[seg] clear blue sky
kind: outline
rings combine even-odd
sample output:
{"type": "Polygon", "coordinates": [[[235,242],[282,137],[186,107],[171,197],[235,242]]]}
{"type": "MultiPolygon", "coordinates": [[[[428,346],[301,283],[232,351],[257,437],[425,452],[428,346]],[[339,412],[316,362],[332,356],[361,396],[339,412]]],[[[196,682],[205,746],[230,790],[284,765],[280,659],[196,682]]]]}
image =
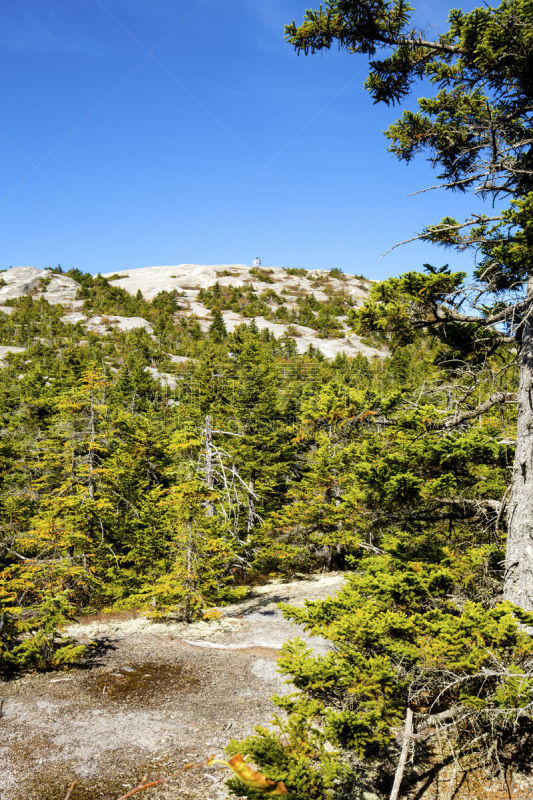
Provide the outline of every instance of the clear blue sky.
{"type": "MultiPolygon", "coordinates": [[[[28,0],[3,0],[0,11],[1,105],[0,132],[1,267],[26,264],[75,266],[94,273],[140,266],[186,263],[248,263],[258,254],[265,264],[317,268],[337,267],[379,279],[425,262],[460,264],[456,257],[422,244],[407,245],[380,260],[382,251],[446,214],[460,215],[472,208],[471,200],[435,192],[408,199],[405,195],[435,180],[425,162],[405,168],[390,156],[382,130],[398,116],[395,110],[373,105],[362,85],[366,72],[365,58],[334,53],[298,58],[283,39],[283,24],[301,16],[311,0],[28,0]]],[[[418,14],[425,25],[440,27],[452,2],[420,2],[418,14]]]]}

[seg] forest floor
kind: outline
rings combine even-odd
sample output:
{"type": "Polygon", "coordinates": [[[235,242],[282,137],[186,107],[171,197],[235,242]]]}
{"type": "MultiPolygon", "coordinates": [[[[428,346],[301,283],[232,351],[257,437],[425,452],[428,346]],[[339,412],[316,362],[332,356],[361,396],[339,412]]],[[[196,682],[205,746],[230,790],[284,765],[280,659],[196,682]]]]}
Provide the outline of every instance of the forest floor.
{"type": "MultiPolygon", "coordinates": [[[[138,784],[146,773],[152,779],[173,773],[188,762],[203,762],[211,755],[221,758],[229,738],[241,738],[253,732],[254,725],[267,723],[273,715],[271,694],[291,691],[275,668],[282,642],[304,632],[284,619],[276,604],[284,602],[302,606],[305,599],[319,599],[337,590],[344,582],[341,574],[328,574],[290,583],[275,582],[253,589],[247,601],[223,608],[220,620],[185,625],[181,623],[154,623],[138,615],[99,616],[68,627],[68,633],[81,643],[95,642],[91,663],[67,673],[30,674],[0,686],[0,698],[4,700],[0,746],[0,800],[63,800],[72,781],[78,780],[70,800],[114,800],[138,784]]],[[[172,782],[136,795],[145,800],[219,800],[228,796],[223,782],[232,774],[221,765],[191,771],[172,782]]],[[[327,643],[317,638],[309,640],[316,651],[326,651],[327,643]]]]}

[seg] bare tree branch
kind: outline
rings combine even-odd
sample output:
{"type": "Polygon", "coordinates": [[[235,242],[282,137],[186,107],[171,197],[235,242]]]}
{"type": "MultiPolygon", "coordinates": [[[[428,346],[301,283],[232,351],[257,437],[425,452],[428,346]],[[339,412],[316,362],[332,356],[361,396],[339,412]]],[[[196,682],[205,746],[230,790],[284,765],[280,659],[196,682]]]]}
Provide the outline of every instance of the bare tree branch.
{"type": "Polygon", "coordinates": [[[64,800],[68,800],[71,796],[73,791],[77,784],[77,780],[74,780],[68,789],[66,794],[64,800]]]}
{"type": "Polygon", "coordinates": [[[398,800],[402,781],[413,732],[413,712],[411,708],[408,708],[406,714],[401,753],[393,785],[390,796],[390,800],[398,800]]]}
{"type": "Polygon", "coordinates": [[[485,508],[499,513],[503,502],[493,499],[474,499],[459,497],[455,498],[447,497],[438,498],[440,497],[432,497],[430,501],[458,507],[468,507],[473,509],[480,508],[485,508]]]}
{"type": "Polygon", "coordinates": [[[146,776],[140,781],[142,782],[125,794],[116,799],[118,800],[124,800],[146,789],[157,786],[170,781],[178,777],[189,770],[200,769],[209,765],[212,759],[207,759],[206,761],[199,763],[189,763],[176,772],[166,777],[147,782],[146,776]]]}
{"type": "MultiPolygon", "coordinates": [[[[440,227],[436,227],[432,229],[431,233],[438,233],[458,230],[475,225],[481,224],[485,222],[491,222],[500,221],[504,218],[500,216],[494,216],[492,217],[480,217],[455,225],[447,225],[440,227]]],[[[396,248],[408,243],[427,238],[429,232],[427,231],[397,243],[385,251],[381,256],[381,259],[396,248]]],[[[437,185],[420,191],[428,191],[435,188],[441,188],[437,185]]],[[[442,184],[441,186],[446,186],[446,184],[442,184]]],[[[449,185],[456,185],[454,183],[449,185]]]]}
{"type": "Polygon", "coordinates": [[[427,426],[430,430],[447,429],[453,428],[463,423],[483,414],[491,408],[498,404],[516,402],[517,397],[516,393],[510,392],[499,392],[475,408],[456,414],[438,422],[431,423],[427,426]]]}

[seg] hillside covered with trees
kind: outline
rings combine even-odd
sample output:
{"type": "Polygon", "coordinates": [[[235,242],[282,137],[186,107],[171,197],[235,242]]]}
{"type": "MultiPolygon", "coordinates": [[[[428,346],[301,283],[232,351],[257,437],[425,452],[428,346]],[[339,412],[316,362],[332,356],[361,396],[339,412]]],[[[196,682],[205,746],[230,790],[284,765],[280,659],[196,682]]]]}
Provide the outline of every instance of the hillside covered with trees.
{"type": "MultiPolygon", "coordinates": [[[[21,669],[61,667],[80,662],[87,653],[59,633],[68,620],[105,608],[143,610],[156,619],[198,619],[210,608],[245,596],[248,586],[269,576],[295,576],[325,569],[347,569],[353,574],[340,596],[296,616],[337,644],[330,657],[316,661],[298,645],[288,645],[282,663],[304,694],[282,704],[299,723],[288,731],[293,757],[269,734],[244,744],[267,771],[283,774],[301,797],[323,797],[354,779],[344,763],[331,759],[331,745],[357,751],[366,764],[380,762],[380,779],[385,787],[394,762],[394,728],[401,722],[407,688],[416,713],[444,718],[459,698],[473,707],[481,739],[496,719],[511,761],[528,743],[528,683],[518,676],[529,670],[531,644],[510,605],[501,602],[505,529],[504,499],[512,471],[516,414],[516,353],[506,341],[480,356],[466,354],[424,329],[401,346],[385,334],[373,334],[375,344],[392,346],[389,357],[328,359],[313,349],[299,356],[289,334],[281,339],[246,323],[228,334],[216,303],[206,334],[195,319],[179,315],[177,295],[162,292],[150,302],[132,296],[103,279],[72,272],[88,312],[142,315],[154,329],[89,331],[80,324],[65,324],[63,307],[29,295],[8,301],[10,313],[1,315],[3,344],[21,349],[6,356],[0,375],[2,399],[2,665],[6,677],[21,669]],[[322,754],[310,773],[306,747],[322,754]],[[354,663],[354,644],[362,653],[354,663]]],[[[375,299],[347,310],[354,325],[362,325],[375,299]]],[[[449,281],[447,273],[430,274],[428,279],[449,281]]]]}
{"type": "MultiPolygon", "coordinates": [[[[104,279],[77,271],[48,271],[27,294],[5,299],[0,324],[4,363],[0,373],[2,400],[2,669],[60,666],[80,658],[80,650],[57,638],[61,625],[76,615],[108,607],[145,609],[157,616],[169,612],[191,621],[212,605],[243,596],[249,583],[268,573],[289,574],[345,564],[359,536],[344,537],[342,519],[352,519],[354,499],[341,503],[342,456],[321,431],[309,432],[317,391],[324,392],[325,414],[356,413],[367,392],[376,406],[395,381],[394,370],[378,359],[336,357],[332,362],[312,347],[300,356],[290,331],[280,339],[252,324],[239,324],[229,335],[222,316],[226,296],[216,282],[208,293],[211,312],[205,334],[197,317],[182,314],[179,292],[160,291],[150,302],[104,279]],[[74,293],[76,313],[48,293],[58,281],[74,293]],[[315,497],[315,510],[308,519],[307,499],[315,497]],[[324,491],[332,516],[320,509],[324,491]],[[277,525],[283,516],[284,536],[278,538],[277,525]],[[313,514],[325,521],[313,530],[313,514]]],[[[320,313],[330,300],[311,302],[320,313]]],[[[342,314],[350,310],[345,296],[342,314]]]]}
{"type": "MultiPolygon", "coordinates": [[[[437,187],[492,200],[493,211],[456,220],[453,209],[441,222],[430,221],[415,238],[443,245],[451,262],[455,251],[472,253],[472,275],[436,264],[365,288],[358,300],[325,277],[313,281],[323,293],[283,294],[272,271],[255,272],[262,290],[225,281],[196,288],[193,302],[174,289],[148,297],[122,288],[127,276],[93,277],[76,269],[55,275],[76,281],[79,318],[40,291],[6,299],[0,318],[0,343],[6,351],[0,381],[2,483],[0,487],[0,659],[5,677],[30,669],[60,668],[82,662],[89,651],[61,634],[67,621],[104,609],[137,609],[156,619],[197,620],[214,608],[245,596],[249,587],[273,577],[296,577],[330,569],[346,571],[345,587],[335,596],[284,613],[332,644],[327,654],[317,655],[299,639],[285,644],[279,667],[294,683],[295,693],[273,699],[280,712],[272,725],[228,746],[230,757],[247,756],[261,773],[243,767],[229,783],[232,793],[256,800],[269,794],[308,800],[418,799],[446,773],[448,800],[459,797],[458,774],[471,769],[484,785],[530,774],[533,742],[533,149],[533,11],[530,0],[503,0],[500,6],[450,12],[449,30],[431,41],[414,24],[404,0],[330,0],[286,29],[289,43],[305,55],[333,47],[370,57],[367,86],[375,102],[401,105],[421,81],[436,93],[405,112],[388,130],[391,151],[406,164],[425,150],[437,172],[437,187]],[[300,325],[325,342],[355,333],[367,352],[327,358],[319,348],[297,346],[300,325]],[[120,316],[142,319],[146,324],[122,327],[109,321],[120,316]],[[207,325],[195,312],[196,301],[208,312],[207,325]],[[264,322],[286,326],[278,338],[264,322]],[[228,328],[229,312],[247,319],[228,328]]],[[[331,279],[342,284],[342,273],[334,269],[331,279]]]]}

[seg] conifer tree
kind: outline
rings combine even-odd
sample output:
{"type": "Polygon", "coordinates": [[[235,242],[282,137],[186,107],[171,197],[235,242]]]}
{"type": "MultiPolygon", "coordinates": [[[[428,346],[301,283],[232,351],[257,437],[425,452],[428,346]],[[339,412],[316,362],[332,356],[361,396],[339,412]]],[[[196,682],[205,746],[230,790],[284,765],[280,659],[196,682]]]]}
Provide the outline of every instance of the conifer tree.
{"type": "MultiPolygon", "coordinates": [[[[420,794],[450,758],[466,767],[489,768],[482,781],[503,769],[527,769],[533,736],[533,646],[530,632],[533,621],[533,471],[533,405],[528,401],[533,375],[533,226],[532,100],[533,50],[532,8],[529,0],[505,0],[497,7],[450,11],[450,30],[431,41],[411,22],[412,9],[402,0],[327,0],[319,9],[307,11],[303,23],[287,26],[287,37],[299,52],[315,52],[334,46],[370,57],[369,89],[375,101],[394,105],[408,97],[419,79],[437,86],[435,97],[419,99],[419,112],[407,111],[388,131],[393,153],[406,162],[427,149],[442,188],[476,193],[495,202],[496,211],[458,221],[451,216],[424,229],[417,238],[473,252],[477,260],[472,290],[463,274],[433,267],[376,285],[370,301],[352,316],[358,333],[384,335],[393,346],[412,343],[435,358],[424,387],[415,386],[420,373],[397,357],[378,392],[347,393],[347,403],[328,385],[307,402],[310,422],[325,431],[337,424],[351,441],[353,486],[369,537],[353,561],[355,570],[338,596],[285,612],[313,634],[325,636],[333,645],[329,653],[318,657],[300,641],[285,644],[281,667],[299,691],[275,701],[289,716],[278,720],[279,733],[262,728],[244,742],[230,744],[230,752],[247,752],[269,777],[283,781],[298,798],[361,798],[370,790],[380,798],[398,796],[399,783],[404,794],[420,794]],[[505,601],[499,597],[497,537],[487,536],[488,527],[467,513],[495,504],[500,525],[506,466],[507,429],[512,419],[508,404],[518,401],[518,440],[509,503],[505,601]],[[410,763],[402,765],[395,739],[401,724],[412,752],[410,763]],[[519,352],[520,385],[517,399],[513,383],[513,348],[519,352]]],[[[257,795],[234,783],[232,791],[255,799],[257,795]]]]}
{"type": "MultiPolygon", "coordinates": [[[[387,132],[392,153],[407,164],[420,152],[427,151],[437,173],[438,187],[454,191],[471,192],[496,204],[497,213],[474,214],[460,222],[450,214],[437,224],[429,224],[416,238],[475,253],[477,262],[473,292],[468,293],[464,274],[433,271],[427,275],[411,274],[398,281],[388,282],[374,292],[374,300],[358,318],[359,330],[391,330],[408,338],[414,326],[430,329],[452,344],[465,343],[468,350],[480,349],[487,353],[512,338],[519,349],[519,369],[517,444],[508,509],[508,539],[506,560],[505,597],[525,609],[533,609],[533,407],[529,393],[533,378],[533,156],[532,131],[533,73],[533,31],[530,0],[505,0],[497,7],[480,7],[466,13],[457,8],[449,13],[449,30],[431,41],[411,22],[411,8],[401,0],[329,0],[317,10],[307,11],[302,25],[289,24],[286,35],[298,52],[313,53],[336,44],[346,52],[366,54],[370,60],[370,72],[366,84],[375,102],[400,103],[410,95],[417,80],[429,80],[439,91],[432,97],[418,99],[419,111],[406,110],[387,132]]],[[[509,394],[496,394],[483,408],[512,399],[509,394]]]]}
{"type": "Polygon", "coordinates": [[[228,449],[231,453],[240,476],[247,483],[248,505],[246,528],[248,535],[261,519],[264,512],[269,510],[273,501],[285,493],[288,467],[287,462],[290,449],[289,429],[285,421],[283,401],[279,393],[279,384],[276,366],[273,362],[271,347],[262,338],[256,325],[238,327],[233,335],[231,344],[236,356],[233,370],[231,407],[239,436],[228,442],[228,449]]]}
{"type": "Polygon", "coordinates": [[[212,340],[217,343],[222,342],[227,336],[227,332],[222,314],[219,308],[214,308],[212,315],[212,321],[209,330],[209,335],[212,340]]]}

